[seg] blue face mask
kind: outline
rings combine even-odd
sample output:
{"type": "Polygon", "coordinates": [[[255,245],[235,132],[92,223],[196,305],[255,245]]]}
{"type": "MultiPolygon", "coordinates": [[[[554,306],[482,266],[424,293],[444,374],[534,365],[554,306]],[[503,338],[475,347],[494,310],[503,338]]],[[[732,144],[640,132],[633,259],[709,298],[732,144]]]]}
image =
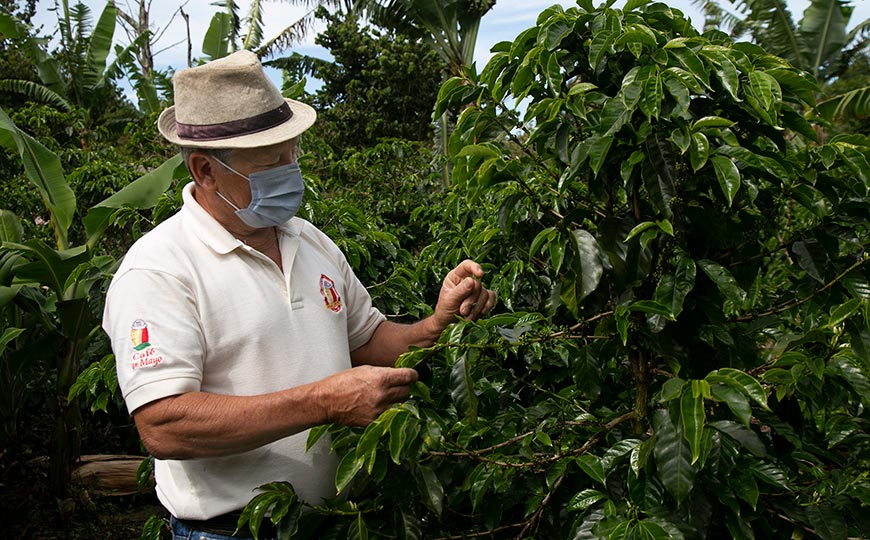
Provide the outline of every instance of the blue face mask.
{"type": "Polygon", "coordinates": [[[301,206],[304,193],[304,184],[298,164],[294,163],[279,166],[268,170],[255,172],[245,176],[221,161],[216,160],[229,170],[249,181],[251,190],[251,201],[247,208],[241,209],[230,201],[219,192],[218,196],[234,209],[236,214],[244,223],[253,228],[266,228],[283,224],[292,218],[301,206]]]}

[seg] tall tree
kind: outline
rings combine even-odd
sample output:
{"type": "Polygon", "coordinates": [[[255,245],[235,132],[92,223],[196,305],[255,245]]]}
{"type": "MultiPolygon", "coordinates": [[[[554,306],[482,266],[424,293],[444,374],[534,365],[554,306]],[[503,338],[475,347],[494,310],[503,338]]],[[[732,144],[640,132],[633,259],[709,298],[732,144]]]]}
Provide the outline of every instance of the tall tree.
{"type": "Polygon", "coordinates": [[[495,0],[373,0],[366,2],[358,2],[358,5],[368,9],[375,21],[384,26],[398,28],[415,28],[419,30],[441,58],[451,75],[460,75],[463,68],[471,65],[480,25],[481,19],[495,4],[495,0]]]}
{"type": "Polygon", "coordinates": [[[432,141],[431,111],[441,82],[440,63],[437,55],[425,43],[394,30],[384,31],[368,26],[361,26],[353,13],[330,13],[321,7],[316,15],[327,23],[327,28],[316,37],[315,42],[328,50],[334,58],[332,62],[297,54],[270,62],[271,66],[283,68],[296,81],[310,74],[324,83],[314,96],[315,103],[321,112],[317,131],[340,156],[345,149],[371,147],[383,138],[400,138],[418,141],[432,141]]]}
{"type": "MultiPolygon", "coordinates": [[[[357,6],[367,10],[377,23],[387,27],[413,29],[419,30],[445,63],[449,76],[461,76],[466,68],[471,66],[481,19],[495,4],[494,0],[358,0],[357,6]]],[[[442,154],[446,157],[450,130],[449,111],[444,111],[439,118],[437,145],[442,154]]],[[[443,176],[445,185],[450,184],[450,175],[449,164],[445,163],[443,176]]]]}

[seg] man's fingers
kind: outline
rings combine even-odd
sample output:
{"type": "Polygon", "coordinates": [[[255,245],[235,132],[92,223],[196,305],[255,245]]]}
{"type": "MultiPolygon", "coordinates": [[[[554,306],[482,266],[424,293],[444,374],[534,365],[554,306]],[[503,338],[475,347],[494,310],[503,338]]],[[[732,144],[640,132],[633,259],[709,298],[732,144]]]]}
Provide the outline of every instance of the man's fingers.
{"type": "Polygon", "coordinates": [[[488,291],[480,282],[473,278],[468,278],[459,286],[463,288],[461,292],[464,297],[460,304],[459,312],[462,316],[467,317],[481,313],[485,307],[487,302],[487,295],[488,291]]]}
{"type": "Polygon", "coordinates": [[[389,404],[396,403],[406,401],[410,395],[410,386],[405,385],[403,386],[397,386],[393,387],[388,391],[386,395],[389,400],[389,404]]]}
{"type": "Polygon", "coordinates": [[[447,275],[448,280],[453,283],[460,283],[467,278],[482,278],[484,274],[482,267],[477,263],[469,259],[466,259],[460,263],[457,267],[450,271],[447,275]]]}
{"type": "Polygon", "coordinates": [[[388,370],[385,381],[388,386],[393,387],[399,387],[404,386],[406,387],[416,381],[419,375],[413,368],[383,368],[388,370]]]}
{"type": "Polygon", "coordinates": [[[465,317],[473,320],[488,312],[494,307],[495,301],[495,293],[481,286],[479,291],[465,302],[463,308],[462,313],[465,317]]]}

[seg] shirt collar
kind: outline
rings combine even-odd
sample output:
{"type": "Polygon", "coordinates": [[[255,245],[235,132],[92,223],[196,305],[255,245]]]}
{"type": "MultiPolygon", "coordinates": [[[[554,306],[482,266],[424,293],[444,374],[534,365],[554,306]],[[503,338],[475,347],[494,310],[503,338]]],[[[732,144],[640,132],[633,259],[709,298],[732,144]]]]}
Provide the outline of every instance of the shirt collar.
{"type": "MultiPolygon", "coordinates": [[[[225,254],[244,246],[244,243],[237,239],[228,231],[213,217],[201,207],[194,197],[193,192],[195,182],[191,181],[183,188],[182,195],[183,203],[182,212],[197,237],[217,253],[225,254]]],[[[301,233],[304,223],[301,219],[295,217],[277,228],[283,233],[292,236],[297,236],[301,233]]]]}

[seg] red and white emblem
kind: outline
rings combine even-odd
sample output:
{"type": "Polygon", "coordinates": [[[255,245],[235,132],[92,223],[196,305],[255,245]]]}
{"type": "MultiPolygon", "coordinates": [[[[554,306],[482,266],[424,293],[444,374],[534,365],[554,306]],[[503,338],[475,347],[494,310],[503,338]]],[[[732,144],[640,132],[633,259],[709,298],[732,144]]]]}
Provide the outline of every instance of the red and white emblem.
{"type": "Polygon", "coordinates": [[[321,274],[320,279],[320,292],[328,309],[336,313],[342,312],[342,301],[340,295],[336,289],[334,281],[325,275],[321,274]]]}

